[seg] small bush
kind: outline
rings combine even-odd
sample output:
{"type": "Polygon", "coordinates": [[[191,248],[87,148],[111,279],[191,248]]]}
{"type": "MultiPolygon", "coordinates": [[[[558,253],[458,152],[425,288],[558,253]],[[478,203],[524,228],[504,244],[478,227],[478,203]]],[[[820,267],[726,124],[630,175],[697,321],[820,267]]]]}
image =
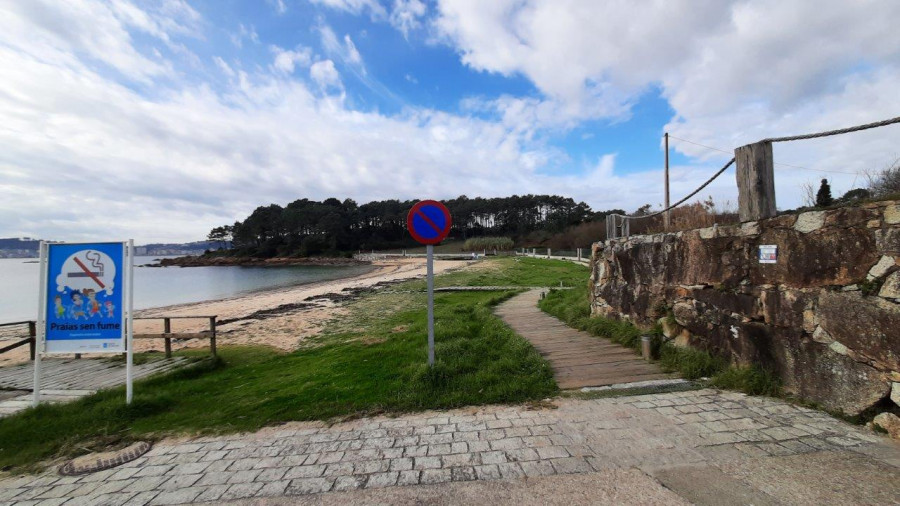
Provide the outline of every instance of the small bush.
{"type": "Polygon", "coordinates": [[[890,165],[879,171],[868,175],[869,191],[876,197],[883,197],[894,194],[900,193],[900,159],[897,159],[890,165]]]}
{"type": "Polygon", "coordinates": [[[463,251],[471,251],[475,252],[484,251],[509,251],[513,249],[515,245],[512,239],[508,237],[480,237],[476,238],[467,239],[463,246],[463,251]]]}
{"type": "Polygon", "coordinates": [[[751,395],[781,396],[782,392],[780,380],[772,373],[755,365],[742,367],[730,367],[723,370],[711,379],[711,385],[716,387],[725,389],[738,390],[751,395]]]}
{"type": "Polygon", "coordinates": [[[724,360],[713,356],[709,352],[687,348],[679,348],[667,343],[661,346],[659,354],[661,366],[668,371],[677,371],[686,379],[692,380],[707,377],[711,377],[721,372],[728,366],[724,360]]]}

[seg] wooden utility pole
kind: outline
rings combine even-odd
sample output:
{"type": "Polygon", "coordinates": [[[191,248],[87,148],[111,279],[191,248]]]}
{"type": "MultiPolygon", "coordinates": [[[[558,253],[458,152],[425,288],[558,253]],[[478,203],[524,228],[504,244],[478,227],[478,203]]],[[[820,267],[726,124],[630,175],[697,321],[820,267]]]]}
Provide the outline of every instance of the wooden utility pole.
{"type": "Polygon", "coordinates": [[[735,150],[736,170],[736,175],[738,190],[739,217],[741,222],[753,221],[776,216],[776,206],[774,182],[774,168],[772,142],[758,142],[753,144],[740,147],[735,150]]]}
{"type": "MultiPolygon", "coordinates": [[[[669,135],[667,132],[664,134],[665,156],[665,197],[664,206],[667,210],[670,204],[669,174],[669,135]]],[[[664,227],[665,231],[669,231],[670,227],[670,211],[666,210],[664,214],[664,227]]]]}

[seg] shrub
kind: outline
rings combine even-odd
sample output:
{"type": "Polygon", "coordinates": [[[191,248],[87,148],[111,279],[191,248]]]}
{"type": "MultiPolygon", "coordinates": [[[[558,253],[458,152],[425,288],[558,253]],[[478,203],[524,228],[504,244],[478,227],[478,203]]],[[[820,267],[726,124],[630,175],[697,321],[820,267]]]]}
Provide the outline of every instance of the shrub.
{"type": "Polygon", "coordinates": [[[471,251],[475,252],[482,251],[508,251],[513,249],[515,245],[512,239],[508,237],[480,237],[476,238],[467,239],[463,246],[463,251],[471,251]]]}
{"type": "Polygon", "coordinates": [[[897,159],[890,165],[879,171],[868,175],[869,189],[874,197],[882,197],[900,193],[900,159],[897,159]]]}

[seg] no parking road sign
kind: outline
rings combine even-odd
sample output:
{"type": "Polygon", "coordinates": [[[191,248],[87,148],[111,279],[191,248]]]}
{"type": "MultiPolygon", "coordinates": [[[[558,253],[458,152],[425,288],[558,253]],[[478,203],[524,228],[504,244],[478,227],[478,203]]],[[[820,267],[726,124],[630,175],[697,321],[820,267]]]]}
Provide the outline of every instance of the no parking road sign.
{"type": "Polygon", "coordinates": [[[423,200],[414,205],[408,214],[407,227],[413,238],[419,243],[429,245],[437,244],[444,240],[449,233],[452,222],[449,211],[442,203],[432,200],[423,200]]]}
{"type": "Polygon", "coordinates": [[[408,214],[407,227],[413,238],[418,242],[426,245],[427,260],[426,265],[428,303],[427,307],[428,331],[428,363],[430,367],[434,362],[434,327],[433,264],[433,247],[447,237],[452,223],[449,211],[442,203],[432,200],[423,200],[414,205],[408,214]]]}

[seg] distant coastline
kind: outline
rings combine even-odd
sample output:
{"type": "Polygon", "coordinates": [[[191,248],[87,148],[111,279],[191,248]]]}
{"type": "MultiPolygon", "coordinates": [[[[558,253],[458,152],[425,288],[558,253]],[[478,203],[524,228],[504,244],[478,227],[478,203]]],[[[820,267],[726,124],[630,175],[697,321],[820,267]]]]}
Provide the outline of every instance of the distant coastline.
{"type": "Polygon", "coordinates": [[[276,257],[272,258],[209,256],[181,256],[183,257],[161,259],[156,266],[163,267],[177,266],[182,267],[227,266],[337,266],[364,265],[371,263],[350,258],[324,257],[276,257]]]}

